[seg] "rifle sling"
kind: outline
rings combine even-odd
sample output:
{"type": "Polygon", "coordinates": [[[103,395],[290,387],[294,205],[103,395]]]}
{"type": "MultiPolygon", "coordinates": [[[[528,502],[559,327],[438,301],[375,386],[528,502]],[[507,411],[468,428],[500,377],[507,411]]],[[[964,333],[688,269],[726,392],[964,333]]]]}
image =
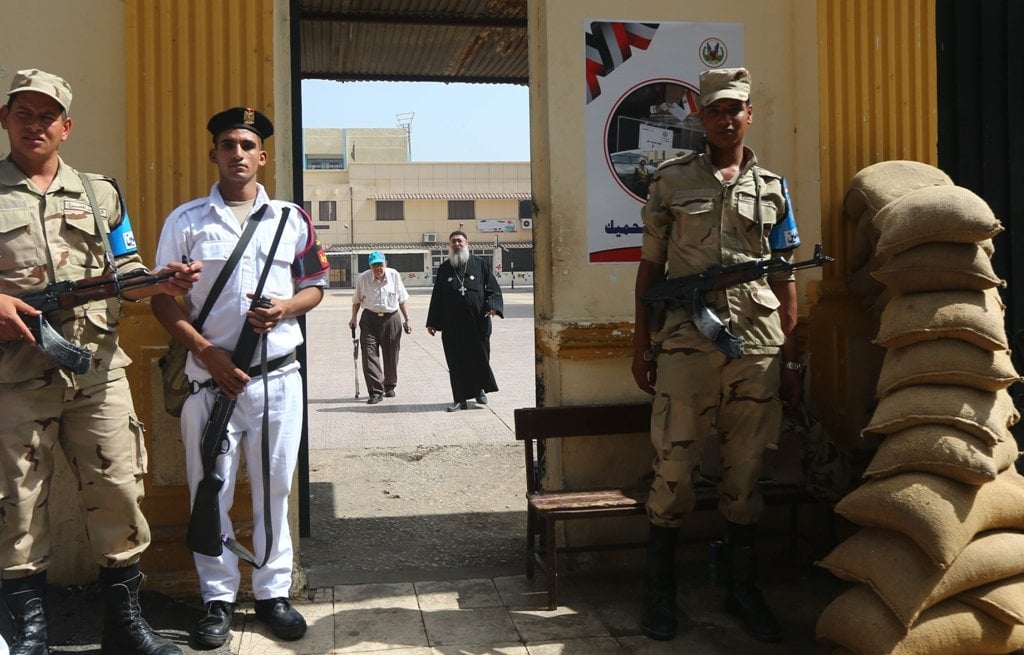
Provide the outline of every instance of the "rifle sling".
{"type": "MultiPolygon", "coordinates": [[[[265,550],[262,562],[256,563],[256,556],[233,538],[223,534],[224,546],[239,558],[258,569],[263,567],[268,562],[273,545],[273,534],[270,492],[269,403],[269,391],[267,351],[267,340],[262,337],[258,339],[261,346],[261,357],[260,372],[264,389],[263,414],[261,428],[261,471],[264,506],[263,520],[265,532],[265,550]]],[[[253,306],[259,301],[268,276],[290,212],[290,208],[284,207],[274,237],[267,255],[267,259],[256,288],[253,293],[253,306]]],[[[242,359],[250,361],[253,353],[239,353],[239,346],[246,338],[246,330],[251,332],[252,326],[245,320],[233,358],[237,361],[242,359]]],[[[221,438],[236,404],[231,402],[231,409],[223,419],[224,429],[220,431],[221,438]]],[[[263,206],[257,215],[250,219],[250,224],[255,224],[254,219],[260,218],[270,204],[263,206]]],[[[236,252],[241,252],[236,246],[236,252]]],[[[205,476],[210,471],[204,471],[205,476]]]]}

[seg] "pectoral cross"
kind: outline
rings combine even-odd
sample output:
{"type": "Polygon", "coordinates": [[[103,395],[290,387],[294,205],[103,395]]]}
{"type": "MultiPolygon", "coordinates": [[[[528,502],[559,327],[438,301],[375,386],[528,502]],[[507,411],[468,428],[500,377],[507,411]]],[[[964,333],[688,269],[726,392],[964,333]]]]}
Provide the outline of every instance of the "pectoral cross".
{"type": "Polygon", "coordinates": [[[460,285],[459,291],[462,296],[465,296],[466,292],[466,288],[463,283],[463,285],[460,285]]]}

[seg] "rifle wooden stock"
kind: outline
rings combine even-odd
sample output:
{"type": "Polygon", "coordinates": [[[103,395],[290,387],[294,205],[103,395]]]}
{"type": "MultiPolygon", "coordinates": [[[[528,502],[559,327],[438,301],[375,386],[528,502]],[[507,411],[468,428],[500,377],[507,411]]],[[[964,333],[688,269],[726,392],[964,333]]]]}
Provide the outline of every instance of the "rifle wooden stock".
{"type": "Polygon", "coordinates": [[[219,494],[224,484],[224,480],[217,472],[208,472],[200,482],[196,490],[186,537],[186,543],[189,549],[197,553],[213,557],[222,555],[224,539],[221,528],[219,494]]]}

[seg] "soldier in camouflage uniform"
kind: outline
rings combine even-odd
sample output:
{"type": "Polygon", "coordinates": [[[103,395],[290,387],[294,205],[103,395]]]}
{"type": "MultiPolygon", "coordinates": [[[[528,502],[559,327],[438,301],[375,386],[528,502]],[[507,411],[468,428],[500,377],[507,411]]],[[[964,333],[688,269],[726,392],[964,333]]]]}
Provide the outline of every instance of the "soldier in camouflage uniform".
{"type": "Polygon", "coordinates": [[[782,637],[780,627],[756,586],[754,567],[754,529],[763,505],[757,485],[765,449],[777,439],[784,405],[800,402],[801,382],[796,339],[797,301],[792,274],[706,294],[705,303],[743,343],[743,354],[734,360],[721,353],[682,309],[668,310],[664,326],[652,326],[639,298],[660,280],[698,274],[717,265],[729,265],[789,252],[799,243],[782,177],[756,165],[754,153],[743,144],[752,116],[749,73],[743,68],[705,71],[700,77],[700,120],[707,134],[708,150],[664,162],[653,177],[643,214],[644,230],[641,261],[636,278],[636,325],[632,371],[639,388],[654,396],[650,434],[657,453],[647,511],[650,522],[642,629],[650,638],[672,640],[677,629],[674,555],[679,527],[696,502],[690,478],[708,439],[719,438],[723,463],[718,506],[728,523],[726,554],[726,610],[740,617],[748,631],[760,640],[776,641],[782,637]]]}
{"type": "Polygon", "coordinates": [[[148,524],[140,509],[147,463],[142,427],[135,414],[124,368],[131,362],[117,344],[121,300],[136,301],[154,294],[183,295],[198,278],[198,265],[172,264],[163,270],[176,273],[158,284],[123,291],[123,297],[93,301],[77,307],[50,312],[47,318],[70,344],[87,350],[91,356],[89,370],[81,375],[65,370],[36,347],[36,340],[18,313],[36,316],[40,313],[17,297],[57,282],[111,273],[110,262],[121,273],[143,268],[123,202],[112,179],[87,174],[101,217],[96,219],[82,178],[57,155],[60,144],[68,138],[73,122],[67,115],[73,94],[67,81],[33,68],[16,73],[5,105],[0,108],[0,124],[8,133],[11,154],[0,162],[0,403],[6,414],[0,429],[0,569],[3,601],[13,617],[16,630],[10,652],[22,655],[48,653],[44,599],[51,544],[48,513],[55,446],[59,443],[79,482],[92,556],[99,565],[105,609],[102,643],[104,653],[180,654],[181,650],[152,631],[139,612],[138,593],[142,578],[137,562],[151,540],[148,524]],[[109,254],[99,229],[109,233],[109,254]]]}

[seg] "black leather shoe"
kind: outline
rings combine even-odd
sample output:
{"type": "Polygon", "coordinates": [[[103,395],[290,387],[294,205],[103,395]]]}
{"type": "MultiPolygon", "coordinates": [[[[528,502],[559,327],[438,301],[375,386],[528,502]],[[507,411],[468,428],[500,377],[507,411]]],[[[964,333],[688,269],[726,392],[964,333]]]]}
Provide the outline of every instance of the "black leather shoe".
{"type": "Polygon", "coordinates": [[[477,404],[486,405],[488,401],[485,393],[481,393],[475,399],[477,404]]]}
{"type": "Polygon", "coordinates": [[[384,392],[384,397],[388,398],[392,398],[396,397],[396,394],[394,389],[389,389],[384,392]]]}
{"type": "Polygon", "coordinates": [[[459,402],[455,402],[445,408],[447,412],[453,412],[468,409],[468,402],[464,400],[459,402]]]}
{"type": "Polygon", "coordinates": [[[383,398],[380,394],[371,394],[367,402],[367,404],[373,405],[381,402],[383,398]]]}
{"type": "Polygon", "coordinates": [[[215,600],[206,604],[206,614],[197,624],[192,634],[195,644],[202,648],[216,648],[223,645],[231,638],[230,629],[234,608],[234,604],[228,602],[215,600]]]}
{"type": "Polygon", "coordinates": [[[284,640],[291,641],[298,640],[305,634],[307,627],[306,621],[299,612],[292,607],[286,598],[275,598],[266,600],[256,600],[255,605],[255,614],[257,619],[266,623],[274,635],[284,640]]]}

